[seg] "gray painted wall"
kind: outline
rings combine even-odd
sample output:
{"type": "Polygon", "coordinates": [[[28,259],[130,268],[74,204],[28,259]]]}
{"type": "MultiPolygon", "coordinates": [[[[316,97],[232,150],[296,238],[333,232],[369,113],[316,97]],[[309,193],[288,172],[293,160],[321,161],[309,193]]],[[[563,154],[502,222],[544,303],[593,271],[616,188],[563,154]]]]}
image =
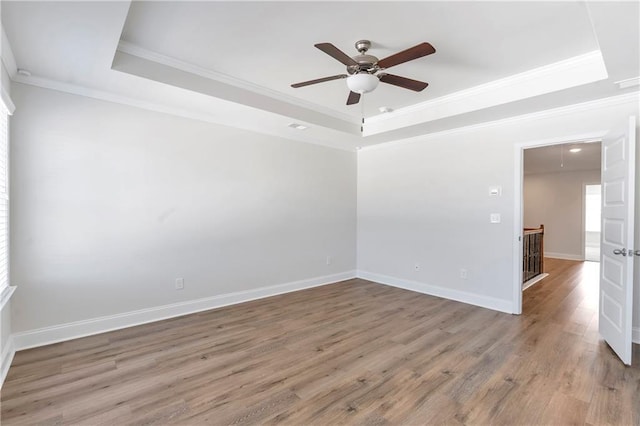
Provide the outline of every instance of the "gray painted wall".
{"type": "Polygon", "coordinates": [[[525,175],[523,192],[524,196],[524,227],[536,227],[541,224],[545,224],[545,252],[553,257],[565,258],[579,260],[583,260],[584,217],[583,210],[585,184],[596,184],[600,182],[600,170],[591,170],[587,171],[579,171],[525,175]]]}
{"type": "Polygon", "coordinates": [[[301,143],[16,83],[13,94],[16,110],[12,127],[12,217],[11,232],[13,282],[18,286],[13,301],[13,333],[78,321],[335,274],[355,269],[356,221],[356,153],[301,143]],[[175,279],[181,277],[186,281],[184,290],[175,290],[175,279]]]}

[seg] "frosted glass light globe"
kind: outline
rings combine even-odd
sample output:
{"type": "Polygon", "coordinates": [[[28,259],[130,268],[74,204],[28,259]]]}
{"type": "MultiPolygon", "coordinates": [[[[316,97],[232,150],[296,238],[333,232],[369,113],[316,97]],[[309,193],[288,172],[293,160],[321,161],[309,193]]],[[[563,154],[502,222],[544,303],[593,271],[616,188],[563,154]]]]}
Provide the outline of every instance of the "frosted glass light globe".
{"type": "Polygon", "coordinates": [[[347,78],[347,85],[350,90],[356,93],[362,94],[370,92],[374,90],[377,86],[380,80],[374,75],[365,72],[352,75],[347,78]]]}

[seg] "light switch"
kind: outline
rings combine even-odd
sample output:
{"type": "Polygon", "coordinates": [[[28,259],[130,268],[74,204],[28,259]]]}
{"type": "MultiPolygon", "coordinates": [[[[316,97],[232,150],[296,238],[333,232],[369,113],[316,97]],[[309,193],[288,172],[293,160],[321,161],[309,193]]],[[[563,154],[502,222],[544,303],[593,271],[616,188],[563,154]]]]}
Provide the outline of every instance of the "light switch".
{"type": "Polygon", "coordinates": [[[493,223],[500,223],[501,221],[501,215],[498,213],[494,213],[490,214],[490,222],[493,223]]]}
{"type": "Polygon", "coordinates": [[[493,197],[498,197],[502,195],[502,190],[501,186],[493,186],[489,187],[489,195],[493,197]]]}

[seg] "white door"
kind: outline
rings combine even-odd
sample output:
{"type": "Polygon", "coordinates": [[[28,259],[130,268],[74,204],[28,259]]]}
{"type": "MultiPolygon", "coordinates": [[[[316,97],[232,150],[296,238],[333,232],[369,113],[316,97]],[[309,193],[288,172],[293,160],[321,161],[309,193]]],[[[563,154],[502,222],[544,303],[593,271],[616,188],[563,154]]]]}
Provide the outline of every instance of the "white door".
{"type": "Polygon", "coordinates": [[[633,254],[634,231],[633,227],[634,215],[635,143],[635,117],[631,117],[628,124],[607,135],[603,141],[602,152],[602,218],[599,309],[599,331],[606,341],[625,364],[631,365],[632,349],[633,254]]]}

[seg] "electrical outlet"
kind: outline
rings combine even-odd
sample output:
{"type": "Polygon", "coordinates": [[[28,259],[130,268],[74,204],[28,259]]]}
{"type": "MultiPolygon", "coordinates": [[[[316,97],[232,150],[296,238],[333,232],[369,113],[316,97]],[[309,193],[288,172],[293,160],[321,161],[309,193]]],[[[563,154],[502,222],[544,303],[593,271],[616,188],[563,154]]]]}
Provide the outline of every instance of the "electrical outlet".
{"type": "Polygon", "coordinates": [[[180,290],[184,289],[184,278],[177,278],[175,281],[175,288],[176,290],[180,290]]]}
{"type": "Polygon", "coordinates": [[[414,266],[414,270],[417,271],[421,270],[420,269],[420,264],[416,263],[414,266]]]}
{"type": "Polygon", "coordinates": [[[460,278],[463,279],[467,279],[467,269],[463,268],[461,268],[460,271],[460,278]]]}
{"type": "Polygon", "coordinates": [[[330,265],[332,261],[332,260],[331,256],[327,255],[326,258],[326,265],[330,265]]]}

